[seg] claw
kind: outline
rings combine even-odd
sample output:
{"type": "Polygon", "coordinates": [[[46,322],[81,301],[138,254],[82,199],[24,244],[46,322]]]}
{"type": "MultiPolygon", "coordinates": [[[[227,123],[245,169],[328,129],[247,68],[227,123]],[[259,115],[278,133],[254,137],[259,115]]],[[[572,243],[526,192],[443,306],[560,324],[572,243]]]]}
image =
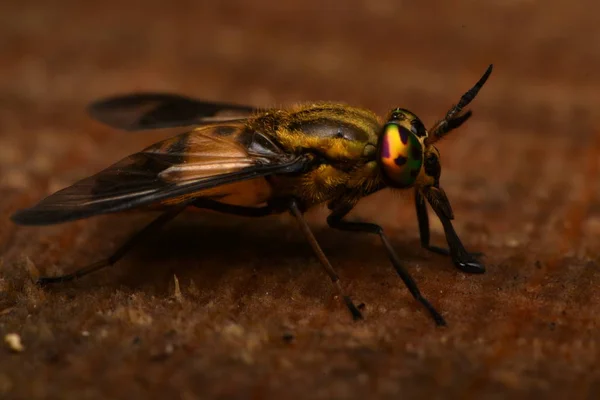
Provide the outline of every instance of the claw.
{"type": "Polygon", "coordinates": [[[485,266],[477,261],[475,260],[464,261],[462,260],[454,260],[454,263],[457,268],[464,272],[471,273],[480,274],[485,272],[485,266]]]}
{"type": "MultiPolygon", "coordinates": [[[[486,256],[480,252],[475,252],[473,253],[468,253],[465,258],[458,259],[453,257],[453,262],[457,268],[464,272],[471,273],[475,273],[479,274],[485,272],[485,266],[477,259],[486,256]]],[[[442,248],[435,246],[430,246],[426,248],[435,253],[448,256],[452,256],[450,250],[446,248],[442,248]]]]}

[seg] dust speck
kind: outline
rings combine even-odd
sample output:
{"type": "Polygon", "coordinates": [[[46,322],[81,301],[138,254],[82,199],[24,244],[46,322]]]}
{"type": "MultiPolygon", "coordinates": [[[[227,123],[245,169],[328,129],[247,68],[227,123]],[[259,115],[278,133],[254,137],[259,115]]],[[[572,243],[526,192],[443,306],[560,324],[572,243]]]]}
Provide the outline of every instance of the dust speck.
{"type": "Polygon", "coordinates": [[[19,335],[15,333],[10,333],[5,335],[4,339],[10,350],[14,352],[21,352],[25,349],[21,341],[21,339],[19,335]]]}
{"type": "Polygon", "coordinates": [[[230,323],[223,327],[222,332],[224,335],[233,338],[240,338],[244,336],[245,332],[244,328],[238,324],[234,323],[230,323]]]}

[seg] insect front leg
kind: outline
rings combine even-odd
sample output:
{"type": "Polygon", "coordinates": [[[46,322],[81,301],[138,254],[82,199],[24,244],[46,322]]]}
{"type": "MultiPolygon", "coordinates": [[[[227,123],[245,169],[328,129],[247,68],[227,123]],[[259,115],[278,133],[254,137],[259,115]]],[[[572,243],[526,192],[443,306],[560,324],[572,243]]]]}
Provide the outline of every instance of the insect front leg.
{"type": "Polygon", "coordinates": [[[438,254],[446,255],[450,255],[450,251],[447,249],[435,246],[430,245],[430,234],[428,212],[427,212],[425,200],[418,190],[415,190],[415,202],[416,210],[418,221],[421,245],[424,248],[438,254]]]}
{"type": "Polygon", "coordinates": [[[37,284],[44,285],[52,283],[66,282],[74,280],[99,270],[113,265],[118,261],[125,256],[127,252],[133,248],[141,239],[158,230],[168,222],[174,218],[189,205],[186,203],[173,208],[165,212],[129,239],[109,257],[77,270],[72,273],[51,277],[41,277],[37,280],[37,284]]]}
{"type": "Polygon", "coordinates": [[[337,204],[331,204],[332,213],[328,216],[327,221],[330,227],[344,231],[361,232],[375,234],[379,235],[380,239],[386,250],[391,263],[413,297],[426,308],[438,326],[442,326],[446,325],[444,318],[440,314],[421,293],[416,283],[412,277],[402,264],[399,258],[395,252],[389,240],[385,234],[382,227],[376,224],[370,223],[344,221],[343,218],[350,212],[353,207],[353,203],[341,202],[337,204]]]}
{"type": "MultiPolygon", "coordinates": [[[[423,193],[434,211],[442,223],[449,248],[448,252],[457,268],[465,272],[472,273],[481,273],[485,272],[485,268],[483,264],[476,259],[477,253],[469,253],[465,248],[455,231],[451,222],[453,215],[449,201],[442,188],[431,187],[423,189],[423,193]]],[[[419,224],[421,235],[421,242],[424,247],[432,251],[443,254],[447,254],[444,249],[437,248],[433,249],[429,245],[429,232],[428,219],[422,217],[427,215],[427,211],[421,194],[417,193],[416,201],[417,213],[419,220],[419,224]]]]}
{"type": "Polygon", "coordinates": [[[354,320],[358,320],[363,318],[361,313],[352,301],[350,297],[346,295],[340,283],[339,277],[324,253],[313,234],[295,200],[292,200],[289,205],[289,209],[293,216],[295,216],[303,233],[310,244],[315,254],[321,263],[327,274],[336,288],[340,296],[341,296],[349,310],[354,320]]]}
{"type": "MultiPolygon", "coordinates": [[[[430,234],[428,214],[424,197],[418,190],[415,190],[415,200],[416,212],[419,226],[420,240],[422,247],[432,252],[443,255],[450,256],[451,254],[450,249],[436,246],[430,245],[430,234]]],[[[478,257],[483,256],[483,253],[478,252],[474,252],[469,254],[474,257],[478,257]]]]}

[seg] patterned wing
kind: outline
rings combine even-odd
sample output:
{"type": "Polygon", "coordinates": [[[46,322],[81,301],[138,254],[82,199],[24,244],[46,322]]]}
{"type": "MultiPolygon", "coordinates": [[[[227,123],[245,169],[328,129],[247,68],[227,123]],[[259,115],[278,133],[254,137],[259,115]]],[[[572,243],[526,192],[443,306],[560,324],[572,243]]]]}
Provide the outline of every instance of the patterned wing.
{"type": "Polygon", "coordinates": [[[309,161],[304,157],[285,153],[269,136],[251,130],[242,122],[213,125],[200,128],[155,144],[118,162],[104,170],[80,181],[47,197],[33,207],[19,211],[11,217],[14,222],[26,225],[47,225],[85,218],[92,216],[160,204],[176,204],[211,194],[223,196],[228,194],[215,192],[215,188],[274,174],[293,173],[304,169],[309,161]]]}
{"type": "Polygon", "coordinates": [[[228,103],[208,102],[174,94],[162,93],[135,93],[137,94],[122,95],[101,99],[88,105],[88,112],[95,119],[112,127],[131,131],[211,124],[222,121],[229,121],[242,119],[257,111],[255,107],[228,103]]]}

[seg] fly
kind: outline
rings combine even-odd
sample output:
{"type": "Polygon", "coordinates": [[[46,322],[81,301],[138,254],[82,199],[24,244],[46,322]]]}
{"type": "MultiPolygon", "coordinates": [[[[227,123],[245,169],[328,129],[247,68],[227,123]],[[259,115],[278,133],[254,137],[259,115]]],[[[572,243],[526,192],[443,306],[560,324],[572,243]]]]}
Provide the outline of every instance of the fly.
{"type": "Polygon", "coordinates": [[[345,217],[362,198],[385,188],[400,190],[413,189],[422,247],[433,252],[449,256],[457,268],[467,273],[482,273],[486,270],[476,255],[467,251],[450,223],[454,216],[450,203],[440,184],[440,154],[434,144],[471,117],[471,111],[461,112],[475,97],[492,72],[491,64],[478,82],[428,131],[416,115],[404,108],[394,108],[384,121],[371,111],[342,104],[323,102],[297,105],[286,109],[262,109],[236,104],[206,102],[173,94],[153,93],[132,94],[104,99],[91,104],[89,110],[92,117],[113,127],[134,131],[172,127],[194,126],[189,132],[161,141],[123,159],[96,174],[48,196],[33,207],[16,212],[12,217],[13,222],[24,225],[51,225],[99,215],[136,209],[165,210],[162,214],[121,246],[110,257],[65,275],[39,278],[39,284],[70,281],[116,263],[143,237],[155,231],[189,207],[193,207],[242,216],[257,217],[286,212],[294,216],[329,278],[355,319],[362,319],[362,314],[344,290],[336,272],[319,245],[303,216],[305,210],[326,202],[330,211],[327,222],[334,229],[378,235],[393,266],[413,297],[426,308],[437,325],[446,325],[444,318],[421,293],[417,285],[397,255],[382,228],[372,223],[347,221],[345,217]],[[442,223],[449,248],[431,246],[427,202],[442,223]]]}

